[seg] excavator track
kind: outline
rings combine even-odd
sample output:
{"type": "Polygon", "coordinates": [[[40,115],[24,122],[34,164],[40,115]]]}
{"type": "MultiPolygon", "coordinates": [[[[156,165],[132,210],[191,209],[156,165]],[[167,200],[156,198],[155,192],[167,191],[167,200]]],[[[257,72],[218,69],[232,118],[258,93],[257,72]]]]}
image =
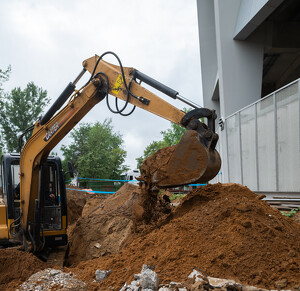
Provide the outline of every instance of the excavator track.
{"type": "Polygon", "coordinates": [[[47,259],[47,265],[49,265],[49,267],[63,267],[66,253],[67,249],[67,246],[61,246],[52,249],[47,259]]]}

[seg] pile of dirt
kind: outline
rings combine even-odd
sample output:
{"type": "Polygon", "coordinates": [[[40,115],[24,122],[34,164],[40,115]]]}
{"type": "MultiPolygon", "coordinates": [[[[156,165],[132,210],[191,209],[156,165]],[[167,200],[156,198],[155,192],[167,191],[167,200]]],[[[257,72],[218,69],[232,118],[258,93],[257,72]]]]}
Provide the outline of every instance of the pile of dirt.
{"type": "MultiPolygon", "coordinates": [[[[274,290],[274,283],[280,280],[286,283],[286,288],[291,288],[300,285],[300,225],[288,218],[281,215],[279,211],[270,207],[266,202],[259,200],[258,196],[245,187],[236,184],[226,185],[217,184],[198,188],[187,195],[173,212],[165,217],[156,228],[150,232],[137,234],[119,253],[80,263],[73,271],[78,274],[81,279],[92,281],[96,269],[112,270],[107,279],[101,283],[100,290],[105,289],[111,286],[118,288],[133,279],[132,275],[139,272],[143,264],[153,265],[163,284],[172,281],[183,282],[195,266],[202,269],[210,276],[233,279],[246,285],[254,285],[274,290]]],[[[118,203],[118,207],[111,206],[106,223],[110,222],[112,217],[119,216],[119,212],[125,213],[128,208],[124,203],[130,196],[129,192],[124,192],[127,198],[120,196],[113,201],[118,203]]],[[[90,242],[94,238],[91,236],[85,240],[83,250],[88,251],[92,246],[90,242]]],[[[124,232],[113,225],[111,229],[115,236],[124,232]]],[[[84,222],[85,230],[93,225],[93,220],[84,222]]],[[[121,245],[111,239],[110,243],[120,249],[121,245]]],[[[77,240],[83,239],[84,235],[82,231],[77,240]]],[[[128,222],[125,228],[129,229],[133,226],[128,222]]],[[[105,227],[102,220],[98,228],[105,227]]],[[[102,231],[94,229],[94,233],[102,231]]],[[[123,221],[127,220],[124,215],[123,221]]]]}
{"type": "Polygon", "coordinates": [[[35,256],[33,254],[21,251],[14,249],[1,249],[0,254],[0,290],[15,290],[19,284],[25,281],[33,274],[47,267],[46,264],[41,261],[35,256]]]}
{"type": "Polygon", "coordinates": [[[86,203],[88,197],[86,192],[81,191],[77,191],[80,190],[74,187],[73,188],[72,190],[67,189],[67,202],[68,220],[68,224],[70,225],[77,221],[78,218],[81,217],[83,208],[86,203]]]}
{"type": "Polygon", "coordinates": [[[170,211],[163,199],[159,199],[157,193],[150,192],[146,195],[145,189],[140,188],[132,184],[127,183],[114,194],[105,199],[100,199],[95,197],[87,202],[83,208],[82,215],[68,233],[69,237],[69,245],[67,265],[75,265],[82,261],[91,259],[119,252],[122,246],[131,239],[132,235],[143,230],[148,227],[148,223],[152,221],[151,228],[155,227],[155,221],[158,221],[161,216],[170,211]]]}
{"type": "Polygon", "coordinates": [[[296,213],[295,213],[292,218],[293,220],[300,224],[300,212],[296,213]]]}
{"type": "Polygon", "coordinates": [[[140,190],[137,186],[130,184],[125,184],[122,188],[113,195],[104,200],[93,199],[88,202],[83,210],[83,216],[79,218],[69,234],[69,245],[68,264],[73,265],[85,260],[99,257],[104,255],[118,252],[121,247],[132,233],[134,229],[134,225],[135,221],[142,218],[143,213],[143,209],[140,205],[140,190]]]}
{"type": "Polygon", "coordinates": [[[109,194],[97,194],[85,192],[78,188],[73,186],[70,187],[70,189],[67,189],[67,196],[68,224],[70,225],[76,222],[78,218],[82,216],[84,211],[91,211],[92,209],[92,205],[95,204],[101,200],[103,200],[110,196],[109,194]]]}

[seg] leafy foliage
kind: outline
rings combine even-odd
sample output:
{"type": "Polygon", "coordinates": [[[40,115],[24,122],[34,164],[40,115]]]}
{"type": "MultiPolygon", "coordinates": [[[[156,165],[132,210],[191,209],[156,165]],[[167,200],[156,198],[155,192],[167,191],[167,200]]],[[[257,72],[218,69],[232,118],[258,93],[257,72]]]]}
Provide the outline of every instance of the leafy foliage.
{"type": "MultiPolygon", "coordinates": [[[[144,160],[148,157],[152,155],[157,151],[160,149],[177,144],[178,144],[186,130],[185,128],[177,124],[171,122],[171,127],[165,131],[161,131],[162,136],[162,140],[160,141],[154,141],[149,145],[148,145],[144,151],[144,152],[143,156],[136,158],[137,162],[137,167],[140,168],[144,160]]],[[[182,110],[186,113],[192,110],[190,109],[185,108],[182,110]]]]}
{"type": "Polygon", "coordinates": [[[299,210],[300,212],[300,208],[296,209],[292,209],[288,212],[283,212],[285,211],[280,212],[282,213],[282,215],[289,217],[293,217],[295,213],[296,214],[299,210]]]}
{"type": "MultiPolygon", "coordinates": [[[[2,87],[2,86],[4,82],[8,81],[10,72],[11,72],[11,68],[10,66],[5,70],[1,70],[0,68],[0,98],[2,98],[3,93],[4,95],[4,91],[2,87]]],[[[0,153],[2,156],[3,141],[1,137],[0,144],[0,153]]]]}
{"type": "Polygon", "coordinates": [[[0,96],[2,91],[3,93],[3,89],[1,88],[4,82],[7,81],[8,81],[10,72],[11,72],[11,68],[9,65],[8,68],[4,71],[0,69],[0,96]]]}
{"type": "Polygon", "coordinates": [[[121,173],[129,169],[123,165],[126,156],[126,152],[121,147],[123,142],[122,137],[119,133],[114,133],[111,123],[111,119],[105,119],[104,123],[96,122],[94,125],[86,123],[81,124],[78,129],[76,129],[71,133],[72,141],[70,145],[61,147],[64,157],[63,165],[65,170],[67,167],[67,161],[71,161],[74,166],[74,169],[77,175],[84,177],[92,178],[115,179],[120,177],[121,173]]]}
{"type": "Polygon", "coordinates": [[[183,127],[174,123],[171,123],[171,128],[170,128],[165,131],[161,131],[161,133],[163,137],[163,141],[165,142],[166,146],[171,146],[179,143],[180,140],[184,133],[185,133],[186,129],[183,127]]]}
{"type": "Polygon", "coordinates": [[[163,138],[161,141],[154,141],[149,145],[148,145],[144,151],[144,155],[136,159],[137,161],[137,167],[140,168],[144,160],[148,157],[152,155],[157,151],[160,149],[177,144],[178,144],[182,136],[186,130],[185,128],[181,126],[174,123],[171,123],[171,128],[170,128],[165,131],[161,131],[163,138]]]}
{"type": "Polygon", "coordinates": [[[9,93],[3,93],[0,97],[0,116],[1,134],[4,145],[4,149],[10,152],[18,150],[18,137],[25,129],[34,124],[45,107],[51,100],[47,97],[47,91],[37,87],[33,82],[29,82],[24,90],[19,87],[15,88],[9,93]]]}
{"type": "Polygon", "coordinates": [[[150,144],[148,145],[144,151],[144,152],[143,156],[136,158],[137,162],[137,167],[140,168],[144,160],[148,157],[152,155],[157,151],[162,148],[167,147],[167,146],[164,140],[160,140],[162,141],[154,141],[150,144]]]}

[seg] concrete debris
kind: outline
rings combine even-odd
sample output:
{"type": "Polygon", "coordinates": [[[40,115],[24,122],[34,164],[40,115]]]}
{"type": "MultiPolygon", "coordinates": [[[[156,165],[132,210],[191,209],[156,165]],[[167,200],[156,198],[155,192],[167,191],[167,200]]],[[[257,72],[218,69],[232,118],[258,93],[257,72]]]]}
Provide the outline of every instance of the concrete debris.
{"type": "Polygon", "coordinates": [[[86,283],[80,280],[76,279],[76,276],[70,272],[71,273],[65,273],[59,270],[49,268],[42,271],[36,273],[30,277],[27,281],[20,285],[17,291],[34,290],[34,291],[41,290],[70,290],[81,291],[88,290],[86,283]]]}
{"type": "Polygon", "coordinates": [[[125,284],[120,291],[136,291],[140,290],[145,291],[157,291],[159,286],[159,279],[157,275],[154,271],[154,267],[152,266],[147,265],[143,265],[142,270],[140,274],[135,274],[134,277],[135,281],[132,281],[130,285],[125,284]]]}
{"type": "MultiPolygon", "coordinates": [[[[143,265],[141,273],[134,275],[134,279],[129,285],[125,284],[119,291],[194,291],[219,289],[225,291],[268,291],[265,289],[257,288],[253,286],[244,286],[232,280],[216,278],[205,275],[194,269],[188,277],[188,279],[185,283],[171,282],[168,284],[159,285],[159,279],[152,266],[147,265],[143,265]]],[[[34,291],[41,290],[75,290],[81,291],[88,290],[86,283],[77,279],[75,275],[71,273],[65,273],[59,270],[48,268],[33,275],[16,290],[21,291],[30,290],[34,291]]],[[[93,282],[101,282],[107,278],[111,271],[112,270],[96,270],[95,275],[96,280],[93,282]]],[[[286,284],[285,280],[276,282],[277,286],[286,284]]]]}
{"type": "Polygon", "coordinates": [[[244,286],[232,280],[228,279],[223,279],[207,276],[198,271],[194,269],[188,277],[187,283],[170,282],[169,284],[163,284],[159,286],[159,280],[157,275],[154,271],[154,267],[146,265],[144,265],[141,273],[134,275],[135,280],[130,283],[129,285],[125,284],[120,291],[186,291],[191,291],[208,290],[219,289],[225,291],[266,291],[266,289],[262,289],[251,286],[244,286]]]}
{"type": "Polygon", "coordinates": [[[141,289],[141,288],[138,281],[132,281],[128,286],[126,281],[125,285],[119,290],[122,291],[140,291],[141,289]]]}
{"type": "Polygon", "coordinates": [[[147,265],[143,265],[141,274],[138,274],[139,278],[139,282],[141,287],[142,287],[142,290],[147,289],[154,290],[158,290],[159,283],[159,279],[157,275],[154,271],[154,267],[152,266],[147,265]]]}
{"type": "Polygon", "coordinates": [[[188,277],[190,279],[194,279],[194,283],[199,283],[195,285],[201,285],[205,287],[209,287],[209,283],[210,283],[207,276],[201,273],[200,271],[193,269],[193,270],[188,277]]]}
{"type": "Polygon", "coordinates": [[[266,291],[266,289],[257,288],[253,286],[245,286],[234,281],[235,280],[217,278],[204,275],[199,271],[194,269],[188,277],[189,279],[193,279],[194,280],[194,284],[190,287],[190,290],[211,290],[216,289],[236,291],[266,291]]]}
{"type": "Polygon", "coordinates": [[[101,246],[101,244],[100,243],[96,243],[95,245],[94,243],[94,247],[99,249],[101,246]]]}
{"type": "Polygon", "coordinates": [[[95,276],[96,281],[101,282],[107,278],[107,277],[111,272],[111,270],[107,270],[101,271],[102,270],[97,270],[96,269],[95,276]]]}

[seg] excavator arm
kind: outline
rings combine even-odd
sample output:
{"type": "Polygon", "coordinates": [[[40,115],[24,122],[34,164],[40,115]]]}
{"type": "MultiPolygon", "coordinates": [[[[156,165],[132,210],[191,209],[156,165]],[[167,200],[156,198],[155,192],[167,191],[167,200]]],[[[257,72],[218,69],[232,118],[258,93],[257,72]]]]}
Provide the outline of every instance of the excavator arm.
{"type": "MultiPolygon", "coordinates": [[[[214,131],[214,121],[216,117],[213,111],[206,109],[196,109],[187,114],[162,99],[139,84],[138,80],[145,82],[173,98],[183,98],[175,91],[132,68],[124,68],[116,55],[120,65],[116,66],[106,62],[102,58],[106,53],[99,57],[95,56],[83,61],[83,69],[74,82],[70,83],[42,118],[35,123],[32,135],[26,143],[21,152],[20,167],[21,217],[21,226],[26,236],[39,235],[39,227],[35,232],[36,222],[36,211],[39,207],[40,198],[39,187],[42,165],[46,160],[50,152],[67,134],[95,105],[101,101],[109,94],[125,101],[125,103],[134,105],[187,128],[187,132],[176,149],[152,173],[145,169],[145,176],[148,182],[162,187],[182,185],[192,182],[200,181],[203,176],[207,182],[216,175],[220,167],[220,158],[215,150],[215,146],[218,138],[214,131]],[[80,89],[76,91],[75,86],[85,71],[89,71],[91,76],[88,82],[80,89]],[[176,172],[172,167],[178,167],[179,162],[180,168],[185,173],[179,174],[180,179],[174,179],[176,172]],[[206,117],[208,121],[208,127],[199,121],[200,117],[206,117]],[[68,99],[67,105],[61,108],[68,99]],[[199,167],[198,162],[204,164],[199,167]],[[200,148],[200,160],[198,153],[200,148]],[[166,175],[171,171],[172,175],[166,175]]],[[[117,112],[122,114],[122,109],[117,108],[117,112]]]]}

